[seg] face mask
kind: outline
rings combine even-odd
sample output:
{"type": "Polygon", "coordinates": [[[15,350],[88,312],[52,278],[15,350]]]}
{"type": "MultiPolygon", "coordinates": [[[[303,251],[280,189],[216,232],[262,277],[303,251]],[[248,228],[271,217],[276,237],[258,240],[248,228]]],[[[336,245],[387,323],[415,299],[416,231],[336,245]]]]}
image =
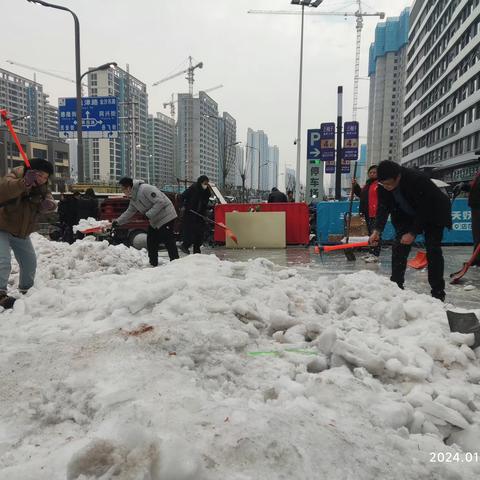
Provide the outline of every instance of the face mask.
{"type": "Polygon", "coordinates": [[[208,186],[209,185],[202,184],[202,188],[205,190],[207,190],[208,186]]]}

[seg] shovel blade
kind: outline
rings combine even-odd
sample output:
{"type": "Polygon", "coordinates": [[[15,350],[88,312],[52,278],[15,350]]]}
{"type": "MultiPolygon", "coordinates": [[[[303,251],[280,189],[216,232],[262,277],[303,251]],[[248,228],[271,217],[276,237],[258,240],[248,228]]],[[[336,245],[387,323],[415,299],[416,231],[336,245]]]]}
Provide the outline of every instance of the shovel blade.
{"type": "Polygon", "coordinates": [[[475,341],[471,348],[474,349],[480,346],[480,325],[479,320],[473,312],[459,313],[460,312],[447,311],[447,316],[449,324],[450,331],[457,332],[465,334],[469,334],[473,333],[475,336],[475,341]]]}
{"type": "Polygon", "coordinates": [[[407,262],[408,266],[415,269],[422,269],[426,267],[428,263],[427,260],[427,256],[425,251],[418,251],[415,257],[407,262]]]}

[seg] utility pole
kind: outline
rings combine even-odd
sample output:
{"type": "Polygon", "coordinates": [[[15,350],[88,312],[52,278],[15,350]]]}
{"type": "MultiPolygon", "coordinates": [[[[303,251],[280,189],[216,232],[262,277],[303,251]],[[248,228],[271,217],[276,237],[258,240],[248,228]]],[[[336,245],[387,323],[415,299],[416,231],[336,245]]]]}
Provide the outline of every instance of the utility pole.
{"type": "Polygon", "coordinates": [[[335,200],[341,200],[341,180],[342,170],[343,144],[342,140],[343,128],[343,86],[338,86],[337,97],[337,134],[336,159],[335,182],[335,200]]]}

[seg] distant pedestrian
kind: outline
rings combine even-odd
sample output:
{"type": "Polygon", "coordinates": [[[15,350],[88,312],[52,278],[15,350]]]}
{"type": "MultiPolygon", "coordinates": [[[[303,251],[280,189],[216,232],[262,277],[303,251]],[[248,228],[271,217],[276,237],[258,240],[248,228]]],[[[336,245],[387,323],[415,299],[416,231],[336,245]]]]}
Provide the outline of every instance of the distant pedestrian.
{"type": "Polygon", "coordinates": [[[61,199],[58,206],[58,214],[63,234],[62,235],[62,240],[70,244],[73,244],[75,240],[75,236],[73,232],[73,227],[79,223],[78,204],[80,196],[80,192],[75,192],[71,194],[64,195],[61,199]]]}
{"type": "Polygon", "coordinates": [[[431,289],[431,295],[443,301],[445,297],[444,260],[441,245],[444,228],[451,229],[452,224],[450,200],[427,176],[418,171],[403,167],[392,161],[382,161],[378,167],[378,205],[376,223],[370,239],[371,245],[378,245],[390,214],[396,235],[392,248],[392,271],[391,280],[403,289],[405,272],[409,253],[417,235],[424,234],[428,265],[428,278],[431,289]]]}
{"type": "MultiPolygon", "coordinates": [[[[459,189],[468,192],[468,204],[471,209],[472,229],[474,247],[474,251],[480,243],[480,169],[476,174],[471,182],[465,182],[459,185],[459,189]]],[[[480,257],[475,260],[473,265],[480,266],[480,257]]]]}
{"type": "MultiPolygon", "coordinates": [[[[363,188],[357,182],[356,178],[352,178],[352,187],[355,195],[360,198],[359,212],[365,219],[369,236],[374,230],[377,212],[378,202],[378,190],[377,169],[377,165],[371,165],[368,170],[368,178],[363,188]]],[[[370,255],[364,259],[369,262],[377,262],[381,252],[381,245],[379,241],[379,244],[370,248],[370,255]]]]}
{"type": "Polygon", "coordinates": [[[95,194],[94,190],[92,188],[88,188],[85,192],[84,195],[79,198],[78,205],[78,215],[79,219],[84,219],[91,218],[98,219],[98,201],[95,194]]]}
{"type": "Polygon", "coordinates": [[[287,193],[287,201],[290,203],[294,203],[295,201],[294,195],[293,191],[289,190],[287,193]]]}
{"type": "Polygon", "coordinates": [[[209,186],[209,178],[203,175],[198,178],[196,183],[192,184],[189,188],[184,191],[181,196],[183,203],[183,242],[179,250],[186,254],[190,254],[189,248],[193,245],[193,254],[201,253],[201,247],[203,243],[205,228],[205,220],[200,216],[206,216],[207,212],[210,195],[209,186]]]}
{"type": "Polygon", "coordinates": [[[155,267],[158,266],[158,249],[160,244],[165,244],[171,262],[179,257],[174,234],[174,225],[177,214],[174,206],[168,197],[162,192],[155,187],[140,180],[133,180],[132,178],[124,177],[119,182],[123,192],[130,200],[128,208],[122,215],[112,222],[113,227],[120,225],[126,224],[135,213],[139,212],[145,215],[149,221],[149,225],[147,235],[147,248],[150,264],[155,267]]]}
{"type": "Polygon", "coordinates": [[[37,265],[35,252],[29,235],[36,230],[38,215],[55,211],[56,206],[48,186],[48,179],[53,173],[53,166],[47,160],[32,158],[30,162],[30,168],[22,166],[15,168],[8,174],[0,180],[0,305],[4,308],[12,308],[15,301],[12,297],[8,296],[7,287],[11,269],[11,253],[12,249],[20,268],[19,285],[20,292],[24,294],[33,286],[37,265]]]}
{"type": "Polygon", "coordinates": [[[288,201],[287,196],[276,187],[273,187],[270,194],[269,195],[268,199],[268,203],[287,203],[288,201]]]}

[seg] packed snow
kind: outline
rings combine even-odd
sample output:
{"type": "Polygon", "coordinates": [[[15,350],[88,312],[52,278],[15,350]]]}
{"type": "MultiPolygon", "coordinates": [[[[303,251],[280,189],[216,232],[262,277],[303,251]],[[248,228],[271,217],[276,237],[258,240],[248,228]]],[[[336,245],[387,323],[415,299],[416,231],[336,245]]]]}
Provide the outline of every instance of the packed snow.
{"type": "Polygon", "coordinates": [[[100,227],[105,228],[111,226],[111,222],[107,220],[97,220],[92,217],[85,219],[80,219],[79,223],[73,227],[73,232],[75,233],[84,231],[90,229],[100,227]]]}
{"type": "Polygon", "coordinates": [[[1,312],[0,479],[43,480],[129,480],[386,479],[476,479],[480,474],[480,348],[472,351],[473,336],[450,332],[443,304],[427,296],[400,290],[386,279],[368,271],[311,281],[294,269],[281,268],[260,257],[244,263],[223,261],[212,255],[193,255],[150,269],[145,252],[86,239],[71,246],[33,237],[39,257],[39,269],[36,287],[16,303],[13,311],[1,312]],[[447,463],[439,458],[459,459],[447,463]]]}

